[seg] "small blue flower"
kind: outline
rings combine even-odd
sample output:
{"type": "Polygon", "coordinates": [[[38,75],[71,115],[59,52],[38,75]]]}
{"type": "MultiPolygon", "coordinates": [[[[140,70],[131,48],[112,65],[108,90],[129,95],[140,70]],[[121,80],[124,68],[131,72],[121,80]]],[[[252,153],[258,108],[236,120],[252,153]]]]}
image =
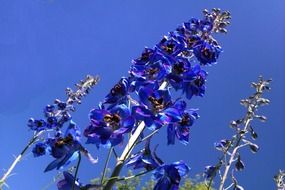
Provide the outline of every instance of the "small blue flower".
{"type": "Polygon", "coordinates": [[[194,53],[201,65],[205,65],[212,64],[216,63],[217,60],[221,51],[222,51],[220,46],[208,43],[208,42],[205,41],[199,44],[200,45],[195,46],[194,51],[194,53]]]}
{"type": "Polygon", "coordinates": [[[144,149],[137,153],[131,156],[131,157],[127,163],[125,164],[128,166],[132,166],[134,170],[135,169],[145,168],[147,171],[152,170],[164,163],[156,156],[155,149],[154,152],[151,152],[150,147],[150,139],[148,139],[145,144],[145,145],[144,149]]]}
{"type": "Polygon", "coordinates": [[[205,169],[204,174],[207,179],[212,178],[210,177],[215,177],[215,176],[217,172],[217,167],[215,166],[206,166],[205,169]]]}
{"type": "Polygon", "coordinates": [[[163,110],[164,110],[172,104],[171,97],[168,89],[164,90],[160,90],[152,88],[148,86],[145,87],[140,89],[139,92],[139,97],[141,105],[132,107],[132,113],[136,120],[142,120],[149,129],[157,129],[168,123],[167,119],[169,119],[167,117],[163,117],[163,110]]]}
{"type": "Polygon", "coordinates": [[[190,72],[192,68],[191,69],[191,65],[190,60],[182,57],[176,57],[176,59],[172,61],[174,62],[172,65],[171,73],[168,74],[167,77],[166,77],[170,85],[176,90],[182,89],[185,75],[186,75],[190,72]]]}
{"type": "Polygon", "coordinates": [[[127,97],[130,85],[130,82],[128,78],[124,77],[122,77],[120,81],[110,90],[109,94],[105,97],[104,104],[109,104],[113,105],[122,104],[127,102],[127,97]]]}
{"type": "Polygon", "coordinates": [[[42,119],[39,120],[31,118],[28,120],[28,127],[29,127],[33,130],[38,132],[41,131],[45,130],[47,129],[47,125],[46,122],[42,119]]]}
{"type": "Polygon", "coordinates": [[[58,190],[72,190],[72,188],[74,188],[73,190],[80,190],[82,186],[81,182],[80,184],[77,180],[75,180],[74,176],[69,173],[70,172],[64,171],[63,173],[64,179],[63,179],[59,181],[58,180],[57,186],[58,190]]]}
{"type": "Polygon", "coordinates": [[[168,36],[164,36],[163,38],[156,46],[161,52],[167,56],[176,56],[180,53],[185,49],[185,45],[181,39],[179,42],[179,36],[175,36],[174,33],[170,33],[170,35],[168,36]]]}
{"type": "Polygon", "coordinates": [[[66,171],[63,172],[64,179],[58,181],[57,186],[58,190],[102,190],[102,186],[100,185],[94,184],[90,184],[84,185],[77,180],[77,179],[75,180],[74,176],[68,172],[66,171]]]}
{"type": "Polygon", "coordinates": [[[53,161],[46,167],[45,172],[49,171],[56,168],[59,169],[67,165],[72,161],[78,158],[79,151],[86,153],[86,151],[79,141],[80,135],[79,129],[75,123],[71,121],[65,133],[64,137],[60,136],[52,138],[47,139],[47,140],[46,144],[49,146],[50,154],[56,159],[53,161]]]}
{"type": "Polygon", "coordinates": [[[158,113],[165,109],[171,105],[171,96],[169,90],[167,89],[164,90],[156,89],[146,86],[146,87],[140,89],[138,93],[139,95],[140,102],[150,110],[154,113],[158,113]]]}
{"type": "Polygon", "coordinates": [[[135,90],[147,83],[153,83],[162,81],[169,72],[170,74],[171,68],[171,64],[168,59],[168,58],[163,55],[162,53],[157,50],[153,50],[148,48],[146,48],[144,52],[141,57],[141,58],[134,60],[129,72],[133,80],[132,85],[135,86],[135,90]]]}
{"type": "Polygon", "coordinates": [[[88,138],[87,143],[96,144],[98,148],[100,144],[106,146],[114,146],[122,143],[123,139],[123,134],[128,133],[132,130],[135,123],[135,119],[131,115],[129,108],[126,105],[122,104],[116,106],[109,110],[103,109],[95,109],[90,112],[90,117],[91,125],[85,129],[84,135],[88,138]]]}
{"type": "Polygon", "coordinates": [[[47,145],[44,143],[40,142],[36,144],[32,150],[34,157],[38,157],[46,154],[47,150],[47,145]]]}
{"type": "Polygon", "coordinates": [[[193,95],[198,96],[204,96],[205,90],[205,85],[207,73],[206,71],[202,70],[200,66],[198,65],[197,65],[193,67],[191,72],[186,75],[185,75],[183,83],[183,91],[186,95],[187,100],[188,99],[191,99],[193,95]]]}
{"type": "Polygon", "coordinates": [[[175,162],[169,165],[163,165],[157,168],[154,173],[154,177],[157,182],[154,188],[154,190],[177,190],[179,189],[179,185],[181,178],[182,177],[186,175],[189,172],[190,168],[182,161],[178,161],[180,162],[175,162]]]}
{"type": "Polygon", "coordinates": [[[218,142],[214,143],[215,148],[220,151],[223,151],[227,149],[231,142],[229,140],[225,139],[221,140],[219,141],[221,142],[218,142]]]}
{"type": "Polygon", "coordinates": [[[175,144],[175,136],[181,143],[186,144],[190,143],[189,142],[189,137],[190,131],[189,133],[190,128],[193,124],[194,120],[199,118],[197,117],[199,117],[196,111],[197,110],[190,109],[186,109],[186,102],[184,101],[177,101],[173,106],[165,110],[164,113],[168,118],[169,123],[167,127],[167,134],[168,144],[175,144]]]}

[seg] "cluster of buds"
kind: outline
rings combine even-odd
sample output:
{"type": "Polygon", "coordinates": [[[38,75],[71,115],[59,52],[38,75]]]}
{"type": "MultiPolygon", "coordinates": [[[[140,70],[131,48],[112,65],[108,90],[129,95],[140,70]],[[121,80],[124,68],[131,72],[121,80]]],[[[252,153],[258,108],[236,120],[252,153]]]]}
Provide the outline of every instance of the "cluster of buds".
{"type": "Polygon", "coordinates": [[[224,139],[217,143],[215,143],[216,149],[222,152],[222,155],[218,163],[214,166],[207,166],[205,171],[205,175],[207,179],[209,179],[208,189],[211,189],[212,182],[217,173],[219,173],[221,178],[219,189],[220,190],[228,189],[232,187],[236,190],[243,190],[243,187],[239,185],[237,180],[234,175],[235,171],[240,171],[244,169],[245,165],[241,158],[240,149],[244,147],[249,147],[252,152],[255,153],[259,150],[259,146],[251,140],[256,140],[258,136],[251,124],[252,120],[257,119],[263,122],[266,122],[266,117],[262,115],[257,114],[258,107],[269,104],[271,102],[267,99],[262,97],[265,90],[270,90],[270,87],[269,87],[271,80],[265,80],[261,77],[259,77],[259,81],[256,83],[253,82],[251,86],[255,89],[255,93],[245,99],[241,100],[241,105],[246,106],[246,113],[244,117],[233,121],[230,123],[230,127],[234,129],[235,133],[231,139],[224,139]],[[230,168],[234,165],[235,169],[232,169],[231,175],[231,179],[232,183],[229,184],[228,187],[224,188],[227,177],[228,179],[230,168]]]}
{"type": "Polygon", "coordinates": [[[285,182],[284,184],[285,176],[285,172],[281,170],[279,170],[278,174],[274,176],[274,180],[277,188],[277,190],[285,190],[285,182]]]}
{"type": "Polygon", "coordinates": [[[218,33],[218,32],[223,33],[227,33],[227,29],[226,28],[230,23],[231,16],[229,11],[223,11],[222,13],[221,9],[217,8],[213,8],[211,13],[206,8],[203,12],[204,16],[209,20],[213,21],[213,27],[212,31],[218,33]]]}

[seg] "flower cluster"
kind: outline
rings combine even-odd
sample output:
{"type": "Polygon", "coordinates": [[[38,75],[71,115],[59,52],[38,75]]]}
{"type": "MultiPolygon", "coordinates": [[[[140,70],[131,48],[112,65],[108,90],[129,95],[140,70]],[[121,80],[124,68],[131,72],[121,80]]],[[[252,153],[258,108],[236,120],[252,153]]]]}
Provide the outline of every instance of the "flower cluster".
{"type": "Polygon", "coordinates": [[[56,99],[52,105],[47,105],[44,109],[44,113],[45,119],[35,119],[31,118],[28,122],[28,126],[31,130],[35,131],[35,136],[45,135],[46,138],[37,139],[38,142],[34,146],[32,151],[35,158],[46,154],[50,154],[55,160],[50,163],[46,168],[45,171],[49,171],[56,168],[57,169],[61,168],[77,158],[78,156],[78,152],[83,152],[92,162],[96,162],[96,160],[92,158],[86,149],[82,145],[80,141],[81,133],[78,127],[74,121],[72,121],[71,112],[75,111],[74,103],[80,104],[83,97],[88,94],[91,88],[98,83],[99,77],[94,77],[89,75],[77,85],[76,83],[77,90],[74,92],[69,88],[66,89],[67,99],[66,101],[61,101],[56,99]],[[66,124],[68,126],[63,134],[63,128],[66,124]]]}
{"type": "MultiPolygon", "coordinates": [[[[191,19],[181,25],[174,31],[165,36],[152,48],[146,47],[138,58],[134,59],[130,68],[128,77],[123,77],[114,86],[99,105],[98,107],[90,111],[90,124],[84,131],[84,135],[87,139],[87,143],[95,144],[98,148],[101,146],[111,148],[124,143],[124,138],[125,134],[134,134],[138,127],[143,124],[147,128],[152,131],[156,131],[162,128],[167,128],[167,140],[168,144],[174,144],[176,139],[186,145],[189,141],[190,128],[198,117],[197,109],[187,109],[187,104],[182,95],[185,95],[188,101],[195,96],[203,96],[205,92],[205,87],[207,72],[201,67],[215,64],[222,50],[218,43],[211,34],[218,32],[226,32],[225,28],[229,23],[230,16],[228,12],[224,12],[214,8],[212,12],[204,11],[204,19],[191,19]],[[180,97],[175,97],[171,94],[171,90],[182,92],[180,97]]],[[[164,175],[156,175],[156,179],[167,185],[157,185],[155,189],[163,189],[167,187],[174,189],[178,187],[180,179],[188,170],[185,164],[178,163],[171,165],[165,165],[161,163],[155,153],[151,153],[148,142],[143,150],[131,157],[127,164],[135,169],[144,168],[149,171],[158,168],[158,174],[164,172],[164,175]],[[180,167],[184,168],[184,172],[180,172],[180,167]]],[[[134,145],[130,145],[130,150],[126,150],[127,154],[121,158],[124,163],[128,157],[129,153],[134,145]]],[[[144,128],[138,133],[142,141],[144,128]]],[[[105,189],[110,189],[108,183],[105,189]]],[[[110,178],[117,178],[115,174],[110,178]]]]}
{"type": "Polygon", "coordinates": [[[152,48],[145,48],[140,57],[133,60],[128,77],[122,77],[118,83],[112,88],[98,108],[91,111],[90,116],[90,126],[84,131],[84,135],[88,138],[88,143],[93,143],[98,146],[114,146],[123,143],[123,135],[136,129],[136,124],[143,121],[148,128],[152,130],[161,128],[163,126],[168,126],[168,144],[174,144],[175,135],[179,141],[187,145],[189,138],[189,128],[198,117],[198,115],[195,110],[186,108],[186,102],[181,100],[173,99],[170,93],[170,89],[181,90],[188,100],[195,96],[203,96],[205,92],[205,84],[207,73],[201,66],[214,64],[222,50],[217,41],[213,38],[212,33],[219,32],[216,28],[224,28],[229,22],[230,17],[228,12],[222,12],[218,9],[213,9],[213,13],[205,12],[205,18],[201,20],[197,19],[192,19],[178,27],[175,31],[171,32],[152,48]],[[132,97],[138,97],[136,100],[132,97]]]}
{"type": "Polygon", "coordinates": [[[232,187],[236,190],[243,190],[244,188],[238,184],[238,182],[234,175],[235,171],[242,171],[245,167],[245,165],[241,158],[240,149],[244,147],[249,147],[252,153],[256,153],[259,149],[259,146],[253,142],[258,136],[251,124],[252,120],[257,119],[261,120],[262,122],[266,121],[266,117],[256,113],[258,108],[263,105],[267,105],[271,102],[267,99],[262,97],[264,91],[270,89],[269,85],[272,80],[264,80],[261,76],[257,83],[252,82],[252,87],[255,88],[255,93],[247,98],[242,100],[241,99],[241,104],[246,107],[247,111],[245,116],[242,118],[231,122],[230,126],[235,132],[231,139],[225,139],[218,141],[220,142],[215,143],[215,148],[223,153],[217,164],[213,166],[207,166],[205,169],[205,177],[209,180],[208,189],[211,189],[212,182],[217,173],[220,173],[221,179],[219,190],[228,189],[232,187]],[[228,186],[224,188],[228,174],[233,164],[235,169],[232,169],[231,176],[232,182],[228,186]]]}

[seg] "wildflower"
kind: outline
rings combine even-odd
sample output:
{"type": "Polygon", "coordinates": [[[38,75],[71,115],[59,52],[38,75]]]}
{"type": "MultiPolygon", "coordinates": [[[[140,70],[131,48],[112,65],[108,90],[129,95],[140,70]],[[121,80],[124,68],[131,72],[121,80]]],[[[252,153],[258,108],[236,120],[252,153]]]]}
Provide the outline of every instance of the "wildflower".
{"type": "Polygon", "coordinates": [[[118,83],[110,90],[109,94],[105,97],[104,104],[110,104],[114,106],[114,105],[126,103],[127,101],[127,97],[130,85],[130,80],[128,78],[124,77],[122,77],[118,83]]]}
{"type": "Polygon", "coordinates": [[[154,188],[154,190],[177,190],[179,189],[179,185],[181,178],[182,177],[186,175],[189,172],[190,168],[182,161],[178,161],[180,162],[175,162],[169,165],[163,165],[157,168],[154,173],[154,177],[157,182],[154,188]]]}
{"type": "Polygon", "coordinates": [[[202,42],[194,48],[194,53],[201,65],[204,65],[216,63],[217,60],[221,51],[222,51],[220,47],[211,43],[205,41],[203,42],[202,42]]]}
{"type": "Polygon", "coordinates": [[[178,101],[171,107],[167,108],[164,112],[164,113],[168,119],[169,123],[167,127],[167,134],[168,144],[174,144],[175,142],[175,136],[181,143],[185,144],[188,144],[189,140],[189,132],[190,128],[193,124],[194,120],[198,118],[199,117],[195,109],[186,109],[186,102],[184,101],[178,101]]]}
{"type": "Polygon", "coordinates": [[[155,150],[153,151],[155,152],[151,152],[150,147],[150,139],[148,139],[145,144],[145,145],[144,149],[137,153],[133,155],[132,155],[128,162],[125,164],[128,166],[133,166],[133,169],[145,168],[147,171],[152,170],[156,168],[163,163],[156,155],[155,150]]]}
{"type": "Polygon", "coordinates": [[[133,83],[136,88],[135,87],[136,91],[140,85],[141,86],[144,84],[150,83],[161,82],[171,70],[171,66],[169,60],[162,53],[157,50],[149,49],[151,48],[146,48],[142,54],[142,56],[138,59],[133,60],[133,63],[131,67],[129,72],[131,76],[132,76],[134,81],[133,83]]]}
{"type": "Polygon", "coordinates": [[[49,171],[56,168],[59,169],[67,165],[72,161],[76,159],[77,159],[79,152],[82,151],[86,153],[86,151],[79,141],[80,135],[79,129],[75,123],[71,121],[68,127],[64,136],[59,136],[52,138],[48,138],[45,144],[49,147],[51,156],[55,158],[55,160],[53,161],[46,167],[45,172],[49,171]]]}
{"type": "Polygon", "coordinates": [[[40,142],[38,143],[34,146],[34,147],[32,151],[34,156],[34,157],[38,157],[46,154],[47,150],[47,145],[44,143],[40,142]]]}
{"type": "Polygon", "coordinates": [[[193,95],[198,96],[203,96],[205,92],[205,85],[207,73],[206,71],[202,70],[200,66],[199,65],[195,65],[189,74],[188,72],[188,75],[185,75],[183,83],[183,91],[186,95],[186,97],[187,99],[191,99],[193,95]]]}
{"type": "Polygon", "coordinates": [[[205,169],[204,174],[207,179],[214,177],[215,177],[215,176],[217,172],[217,167],[215,166],[206,166],[205,169]]]}
{"type": "Polygon", "coordinates": [[[177,55],[185,49],[185,43],[184,45],[183,41],[178,41],[178,39],[174,39],[177,37],[173,34],[175,33],[170,33],[170,35],[168,36],[164,36],[163,39],[155,46],[164,54],[170,56],[175,56],[177,55]]]}
{"type": "Polygon", "coordinates": [[[131,131],[135,123],[134,119],[131,115],[129,108],[126,105],[122,104],[116,106],[109,110],[103,109],[93,109],[90,113],[90,117],[91,123],[89,127],[85,129],[84,134],[88,139],[87,142],[88,143],[96,144],[98,148],[100,144],[106,146],[114,146],[122,143],[123,139],[123,134],[128,133],[131,131]]]}
{"type": "Polygon", "coordinates": [[[157,90],[153,88],[146,86],[145,88],[141,88],[139,92],[139,97],[141,104],[141,105],[132,107],[132,113],[137,120],[142,120],[148,128],[153,129],[157,129],[161,127],[165,124],[167,123],[166,117],[162,117],[163,115],[163,110],[170,106],[172,104],[171,102],[171,98],[170,94],[168,90],[157,90]]]}
{"type": "Polygon", "coordinates": [[[74,179],[73,174],[72,176],[69,172],[65,171],[63,173],[64,179],[60,180],[57,184],[57,186],[58,190],[71,190],[73,187],[73,190],[81,190],[82,184],[78,182],[78,181],[74,179]]]}

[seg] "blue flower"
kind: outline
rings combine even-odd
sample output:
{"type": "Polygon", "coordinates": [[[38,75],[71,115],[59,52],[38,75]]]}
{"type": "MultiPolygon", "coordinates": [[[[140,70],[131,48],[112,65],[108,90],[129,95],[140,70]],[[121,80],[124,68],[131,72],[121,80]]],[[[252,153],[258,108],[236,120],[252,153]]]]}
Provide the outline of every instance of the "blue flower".
{"type": "Polygon", "coordinates": [[[64,179],[63,179],[59,181],[58,180],[57,186],[58,190],[72,190],[72,188],[74,188],[73,190],[81,190],[82,184],[80,183],[76,180],[75,180],[74,176],[69,173],[70,172],[64,171],[63,173],[64,179]]]}
{"type": "Polygon", "coordinates": [[[58,190],[101,190],[103,186],[95,184],[90,184],[84,185],[77,180],[77,179],[75,180],[74,176],[68,172],[66,171],[63,172],[64,179],[58,181],[57,186],[58,190]]]}
{"type": "Polygon", "coordinates": [[[186,144],[190,143],[189,142],[189,132],[190,128],[193,124],[194,120],[198,118],[199,117],[196,111],[197,110],[190,109],[186,109],[186,102],[184,101],[177,101],[173,106],[169,108],[164,111],[165,114],[168,118],[169,123],[167,127],[167,134],[168,144],[175,144],[175,136],[181,143],[186,144]]]}
{"type": "Polygon", "coordinates": [[[38,157],[46,154],[48,146],[44,143],[40,142],[36,144],[32,150],[34,157],[38,157]]]}
{"type": "Polygon", "coordinates": [[[154,190],[177,190],[179,189],[179,185],[181,178],[182,177],[186,175],[189,172],[190,168],[182,161],[178,161],[180,162],[175,162],[169,165],[163,165],[157,168],[154,173],[154,177],[157,182],[154,188],[154,190]]]}
{"type": "Polygon", "coordinates": [[[217,171],[217,167],[215,166],[206,166],[205,169],[204,174],[207,179],[211,178],[216,176],[217,171]]]}
{"type": "Polygon", "coordinates": [[[79,129],[78,128],[75,123],[71,121],[68,127],[64,136],[58,136],[54,138],[48,138],[46,144],[49,146],[50,154],[56,159],[53,161],[46,167],[45,172],[49,171],[56,168],[59,169],[67,165],[72,161],[78,158],[79,151],[81,151],[85,153],[87,153],[87,152],[84,148],[79,141],[80,135],[79,129]]]}
{"type": "Polygon", "coordinates": [[[128,166],[132,166],[134,170],[135,169],[145,168],[148,171],[152,170],[164,163],[156,156],[155,149],[152,153],[150,149],[150,139],[148,139],[145,144],[145,145],[144,149],[137,153],[131,156],[129,160],[126,164],[128,166]]]}
{"type": "Polygon", "coordinates": [[[158,90],[147,86],[145,87],[140,89],[139,92],[140,105],[132,107],[132,113],[134,117],[138,120],[142,120],[148,128],[153,129],[157,129],[161,127],[168,122],[166,117],[163,117],[163,110],[170,106],[172,103],[170,94],[168,89],[164,90],[158,90]]]}
{"type": "Polygon", "coordinates": [[[205,92],[205,84],[206,80],[207,72],[201,69],[199,65],[195,65],[190,72],[186,74],[183,80],[183,91],[186,95],[187,100],[188,99],[191,99],[193,95],[198,96],[203,96],[205,92]]]}
{"type": "Polygon", "coordinates": [[[157,50],[146,48],[143,53],[141,57],[139,59],[133,60],[133,64],[131,67],[129,72],[133,79],[132,86],[135,86],[135,90],[147,83],[153,83],[162,81],[169,72],[170,74],[171,68],[171,64],[167,58],[162,53],[157,50]]]}
{"type": "Polygon", "coordinates": [[[167,56],[176,56],[182,52],[184,49],[185,51],[185,45],[183,40],[179,39],[179,36],[175,36],[174,33],[170,33],[170,35],[168,36],[164,36],[163,38],[156,46],[161,52],[167,56]]]}
{"type": "Polygon", "coordinates": [[[175,90],[182,89],[184,80],[184,76],[191,71],[191,64],[189,60],[185,58],[181,57],[176,57],[176,59],[172,61],[174,62],[172,65],[171,73],[168,74],[166,78],[169,83],[175,90]]]}
{"type": "Polygon", "coordinates": [[[128,78],[124,77],[122,77],[120,81],[110,90],[109,94],[105,97],[104,104],[111,104],[113,106],[119,104],[126,103],[127,101],[127,97],[130,85],[130,82],[128,78]]]}
{"type": "Polygon", "coordinates": [[[123,134],[128,133],[132,130],[135,123],[135,119],[131,115],[129,108],[126,105],[122,104],[116,106],[109,110],[103,109],[95,109],[90,112],[90,116],[91,124],[88,128],[85,129],[84,134],[87,138],[87,143],[96,144],[98,148],[100,144],[106,146],[114,146],[122,143],[123,139],[123,134]]]}
{"type": "Polygon", "coordinates": [[[200,63],[202,65],[206,65],[216,63],[217,60],[221,51],[222,51],[220,46],[216,45],[215,46],[212,42],[211,44],[205,41],[199,44],[200,45],[195,46],[194,51],[194,53],[196,57],[200,63]]]}
{"type": "Polygon", "coordinates": [[[154,113],[158,113],[162,111],[171,105],[171,96],[169,90],[170,89],[158,89],[152,88],[148,86],[144,86],[146,87],[140,89],[138,93],[141,104],[145,106],[154,113]]]}
{"type": "Polygon", "coordinates": [[[31,118],[28,120],[28,127],[29,127],[33,130],[39,132],[47,129],[47,125],[45,121],[42,119],[39,120],[31,118]]]}

